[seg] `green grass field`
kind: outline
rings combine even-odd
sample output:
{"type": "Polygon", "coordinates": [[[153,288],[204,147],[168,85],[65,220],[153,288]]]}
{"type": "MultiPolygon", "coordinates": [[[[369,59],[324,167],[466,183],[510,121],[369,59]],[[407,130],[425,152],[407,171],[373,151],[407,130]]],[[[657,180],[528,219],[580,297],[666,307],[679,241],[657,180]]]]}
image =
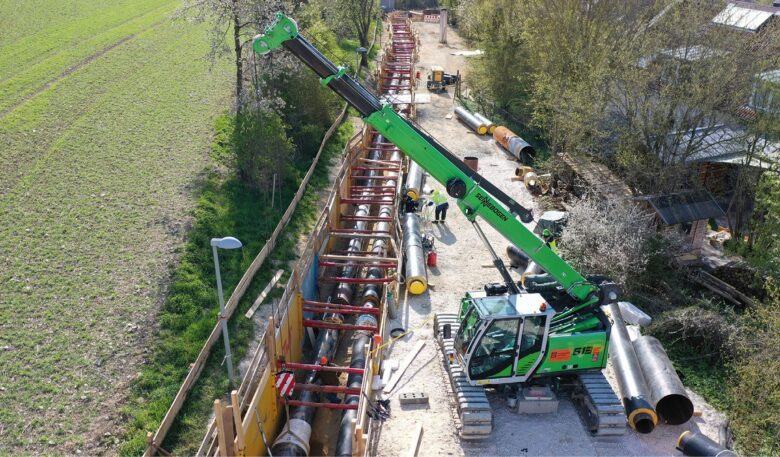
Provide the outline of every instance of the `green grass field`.
{"type": "Polygon", "coordinates": [[[103,452],[118,442],[119,411],[147,355],[143,352],[155,330],[154,320],[189,225],[189,217],[210,162],[208,155],[215,117],[230,107],[231,81],[229,61],[212,66],[204,58],[209,46],[204,27],[170,20],[181,0],[73,0],[66,2],[0,0],[0,271],[0,402],[0,453],[103,452]]]}

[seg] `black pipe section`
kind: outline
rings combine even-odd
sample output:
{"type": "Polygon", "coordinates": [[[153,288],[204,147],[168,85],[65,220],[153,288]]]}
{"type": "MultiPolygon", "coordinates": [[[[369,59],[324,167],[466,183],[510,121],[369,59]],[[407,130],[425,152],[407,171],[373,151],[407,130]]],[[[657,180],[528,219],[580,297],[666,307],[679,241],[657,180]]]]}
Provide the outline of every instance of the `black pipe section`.
{"type": "Polygon", "coordinates": [[[677,442],[677,448],[682,451],[684,455],[700,457],[737,457],[736,453],[721,446],[717,443],[702,434],[697,432],[685,431],[680,436],[677,442]]]}
{"type": "MultiPolygon", "coordinates": [[[[340,283],[336,286],[336,290],[333,302],[344,305],[350,305],[352,301],[355,288],[353,284],[347,283],[340,283]]],[[[349,240],[347,249],[348,253],[362,251],[365,239],[356,237],[349,240]]],[[[353,278],[360,269],[352,266],[341,267],[340,277],[353,278]]],[[[365,217],[370,215],[370,204],[362,204],[357,206],[354,213],[355,216],[365,217]]],[[[353,226],[353,230],[360,231],[365,230],[368,226],[367,221],[356,221],[353,226]]],[[[381,151],[372,151],[368,158],[374,160],[378,160],[381,156],[381,151]]],[[[375,176],[379,173],[375,170],[369,170],[367,176],[375,176]]],[[[368,178],[363,184],[367,186],[373,185],[374,181],[368,178]]],[[[384,141],[381,135],[376,135],[375,143],[384,141]]],[[[371,194],[369,189],[360,194],[367,197],[371,194]]]]}
{"type": "MultiPolygon", "coordinates": [[[[342,417],[338,435],[335,455],[341,457],[350,457],[353,455],[352,448],[352,437],[354,430],[353,421],[357,416],[357,410],[345,410],[342,417]]],[[[350,365],[351,368],[365,368],[366,360],[365,347],[370,341],[370,336],[364,333],[355,336],[352,347],[352,359],[350,365]]],[[[363,381],[363,374],[349,374],[347,381],[347,387],[352,388],[361,388],[363,381]]],[[[347,395],[343,404],[352,405],[358,405],[360,400],[360,395],[347,395]]]]}
{"type": "MultiPolygon", "coordinates": [[[[308,455],[308,451],[298,439],[307,439],[311,437],[295,436],[293,440],[285,440],[286,427],[279,436],[272,447],[273,456],[292,457],[304,457],[308,455]]],[[[338,340],[338,331],[321,329],[315,342],[315,364],[324,358],[328,361],[332,359],[336,352],[338,340]]],[[[290,424],[297,420],[304,421],[311,425],[314,419],[316,408],[309,406],[298,406],[292,408],[290,412],[290,424]]],[[[316,392],[305,391],[298,393],[298,400],[317,403],[319,396],[316,392]]],[[[318,371],[308,371],[305,376],[305,383],[312,384],[321,384],[318,371]]],[[[334,318],[333,313],[324,315],[323,319],[334,318]]]]}
{"type": "Polygon", "coordinates": [[[525,270],[528,265],[530,261],[529,257],[522,251],[513,245],[508,245],[506,249],[507,256],[509,257],[511,266],[519,270],[525,270]]]}

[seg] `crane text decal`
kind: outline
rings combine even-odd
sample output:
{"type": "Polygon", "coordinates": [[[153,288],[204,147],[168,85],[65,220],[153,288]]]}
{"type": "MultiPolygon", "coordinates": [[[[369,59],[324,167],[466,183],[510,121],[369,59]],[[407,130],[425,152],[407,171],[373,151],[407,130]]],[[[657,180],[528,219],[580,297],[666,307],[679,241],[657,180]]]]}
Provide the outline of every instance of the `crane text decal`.
{"type": "Polygon", "coordinates": [[[495,214],[503,221],[506,221],[508,218],[503,212],[490,201],[489,197],[478,192],[477,191],[476,197],[481,203],[485,207],[491,210],[495,214]]]}

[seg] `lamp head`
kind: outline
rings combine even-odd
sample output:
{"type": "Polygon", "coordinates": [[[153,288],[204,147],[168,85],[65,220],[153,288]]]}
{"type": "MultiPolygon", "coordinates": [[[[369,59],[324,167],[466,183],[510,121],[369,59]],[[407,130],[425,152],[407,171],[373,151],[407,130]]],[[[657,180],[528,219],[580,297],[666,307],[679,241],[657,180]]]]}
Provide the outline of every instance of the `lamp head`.
{"type": "Polygon", "coordinates": [[[211,238],[211,245],[221,249],[235,249],[240,248],[244,245],[236,238],[232,237],[225,237],[223,238],[211,238]]]}

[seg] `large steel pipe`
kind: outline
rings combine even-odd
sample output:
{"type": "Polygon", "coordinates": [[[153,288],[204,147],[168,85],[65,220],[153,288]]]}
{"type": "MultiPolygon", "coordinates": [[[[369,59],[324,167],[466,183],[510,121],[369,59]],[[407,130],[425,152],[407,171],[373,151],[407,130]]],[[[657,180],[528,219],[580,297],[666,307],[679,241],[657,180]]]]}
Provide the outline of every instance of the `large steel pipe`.
{"type": "Polygon", "coordinates": [[[406,186],[405,184],[406,193],[412,200],[417,201],[421,195],[425,180],[425,172],[416,162],[410,159],[406,180],[406,186]]]}
{"type": "Polygon", "coordinates": [[[462,107],[456,107],[454,111],[456,115],[461,121],[478,134],[483,135],[487,133],[488,129],[486,124],[482,122],[478,119],[469,111],[462,107]]]}
{"type": "Polygon", "coordinates": [[[493,136],[497,143],[498,143],[513,156],[519,160],[524,164],[530,164],[537,153],[534,148],[527,142],[506,127],[500,126],[493,131],[493,136]]]}
{"type": "Polygon", "coordinates": [[[478,120],[486,125],[487,130],[486,134],[493,134],[493,133],[497,127],[492,121],[485,116],[480,113],[476,112],[473,112],[474,117],[478,120]]]}
{"type": "Polygon", "coordinates": [[[616,303],[611,303],[609,308],[613,321],[609,345],[609,358],[612,363],[617,379],[622,400],[629,425],[639,433],[650,433],[657,423],[657,415],[650,401],[649,390],[626,329],[619,307],[616,303]]]}
{"type": "Polygon", "coordinates": [[[405,283],[408,291],[413,294],[418,295],[424,293],[427,288],[427,273],[425,263],[425,257],[422,242],[422,237],[420,227],[420,220],[418,215],[414,213],[405,213],[402,215],[403,233],[403,246],[405,257],[405,283]]]}
{"type": "Polygon", "coordinates": [[[667,424],[678,425],[685,423],[693,416],[694,406],[687,394],[685,387],[678,376],[661,343],[655,338],[651,336],[643,336],[632,342],[644,377],[650,390],[650,398],[658,414],[667,424]]]}

